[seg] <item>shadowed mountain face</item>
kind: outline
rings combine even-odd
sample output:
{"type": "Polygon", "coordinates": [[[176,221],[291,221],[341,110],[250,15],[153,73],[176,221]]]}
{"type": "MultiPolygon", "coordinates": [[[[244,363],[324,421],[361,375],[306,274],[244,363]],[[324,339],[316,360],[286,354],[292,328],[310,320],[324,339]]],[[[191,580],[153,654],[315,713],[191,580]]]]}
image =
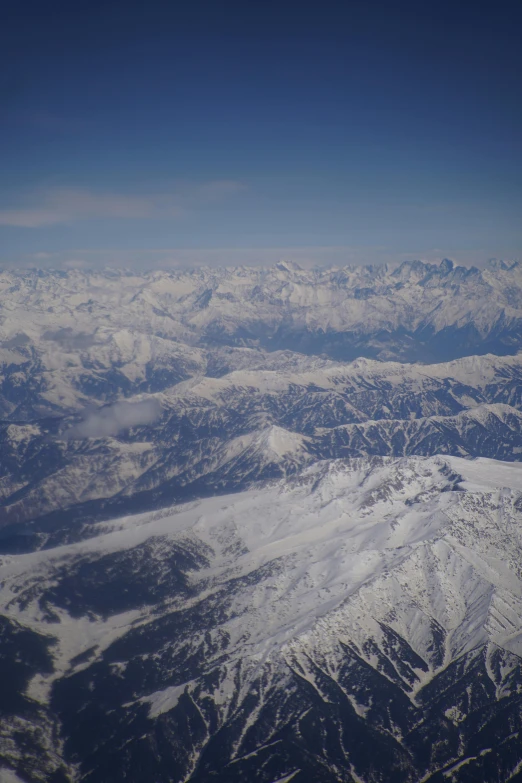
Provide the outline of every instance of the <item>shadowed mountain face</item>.
{"type": "Polygon", "coordinates": [[[270,270],[230,269],[167,273],[3,273],[0,277],[0,673],[5,684],[0,700],[0,780],[107,783],[121,780],[159,783],[308,782],[506,783],[522,779],[521,727],[522,713],[522,436],[521,271],[516,264],[495,264],[484,270],[414,262],[396,268],[308,270],[282,263],[270,270]]]}

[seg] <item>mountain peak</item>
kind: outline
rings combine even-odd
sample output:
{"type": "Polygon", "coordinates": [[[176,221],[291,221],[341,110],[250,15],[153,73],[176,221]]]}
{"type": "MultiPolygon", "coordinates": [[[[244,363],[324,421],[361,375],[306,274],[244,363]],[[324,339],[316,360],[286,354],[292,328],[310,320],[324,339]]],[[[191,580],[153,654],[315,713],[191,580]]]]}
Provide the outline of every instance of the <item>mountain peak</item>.
{"type": "Polygon", "coordinates": [[[274,266],[277,270],[285,272],[302,272],[303,270],[301,266],[295,262],[290,260],[281,260],[274,266]]]}
{"type": "Polygon", "coordinates": [[[514,261],[506,261],[502,259],[490,258],[487,263],[488,268],[494,270],[509,271],[518,267],[518,262],[514,261]]]}

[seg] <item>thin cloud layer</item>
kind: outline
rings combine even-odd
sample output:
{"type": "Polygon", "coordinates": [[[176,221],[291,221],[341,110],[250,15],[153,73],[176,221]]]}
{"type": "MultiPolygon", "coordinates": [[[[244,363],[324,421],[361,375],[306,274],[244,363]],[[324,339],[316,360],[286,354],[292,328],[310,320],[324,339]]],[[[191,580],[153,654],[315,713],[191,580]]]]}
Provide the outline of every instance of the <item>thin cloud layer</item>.
{"type": "Polygon", "coordinates": [[[169,192],[138,195],[99,192],[83,188],[53,188],[33,193],[24,205],[0,210],[0,225],[27,228],[37,228],[98,218],[129,219],[177,218],[207,202],[213,202],[230,196],[244,189],[244,184],[234,180],[218,180],[194,184],[177,184],[169,192]]]}
{"type": "MultiPolygon", "coordinates": [[[[418,259],[438,264],[444,258],[450,258],[460,265],[483,266],[492,255],[485,249],[478,249],[471,253],[463,253],[453,248],[402,249],[394,252],[390,248],[379,246],[312,246],[255,247],[175,248],[103,249],[75,249],[69,252],[51,253],[42,251],[4,262],[4,268],[15,269],[26,268],[80,269],[85,271],[108,268],[121,268],[134,270],[139,273],[148,271],[206,267],[244,266],[269,267],[281,261],[290,260],[297,263],[304,268],[354,265],[383,264],[399,264],[406,260],[418,259]]],[[[504,259],[515,258],[512,252],[507,251],[500,254],[504,259]]]]}
{"type": "Polygon", "coordinates": [[[87,413],[82,421],[66,432],[67,439],[101,438],[113,436],[132,427],[151,424],[158,420],[161,414],[161,407],[157,400],[153,399],[134,403],[128,402],[121,402],[87,413]]]}

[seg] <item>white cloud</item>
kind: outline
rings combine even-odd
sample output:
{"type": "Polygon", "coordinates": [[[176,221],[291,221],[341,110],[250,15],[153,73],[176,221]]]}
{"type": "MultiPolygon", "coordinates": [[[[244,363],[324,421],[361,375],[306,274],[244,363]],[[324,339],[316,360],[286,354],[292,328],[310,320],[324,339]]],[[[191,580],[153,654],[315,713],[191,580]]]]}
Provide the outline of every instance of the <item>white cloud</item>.
{"type": "Polygon", "coordinates": [[[159,218],[179,218],[187,212],[206,202],[212,202],[232,195],[244,189],[244,185],[234,180],[218,180],[200,183],[177,183],[167,192],[132,195],[117,193],[100,192],[84,188],[72,188],[58,187],[36,192],[30,195],[27,204],[0,210],[0,225],[29,228],[36,228],[97,218],[142,219],[159,218]]]}
{"type": "Polygon", "coordinates": [[[109,406],[86,413],[82,422],[75,425],[65,433],[68,439],[100,438],[113,436],[132,427],[154,423],[160,417],[161,408],[157,400],[151,399],[134,403],[128,402],[119,402],[109,406]]]}

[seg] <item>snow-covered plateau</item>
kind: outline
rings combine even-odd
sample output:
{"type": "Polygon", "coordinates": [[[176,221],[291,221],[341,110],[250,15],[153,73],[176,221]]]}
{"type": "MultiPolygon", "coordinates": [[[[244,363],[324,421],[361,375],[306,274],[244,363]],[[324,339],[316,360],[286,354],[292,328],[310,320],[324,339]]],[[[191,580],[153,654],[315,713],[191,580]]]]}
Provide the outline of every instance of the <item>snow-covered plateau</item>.
{"type": "Polygon", "coordinates": [[[437,265],[411,261],[400,266],[303,270],[289,261],[268,269],[235,268],[161,272],[3,271],[0,277],[0,783],[291,783],[522,783],[522,352],[522,266],[498,261],[481,270],[444,262],[437,265]]]}

